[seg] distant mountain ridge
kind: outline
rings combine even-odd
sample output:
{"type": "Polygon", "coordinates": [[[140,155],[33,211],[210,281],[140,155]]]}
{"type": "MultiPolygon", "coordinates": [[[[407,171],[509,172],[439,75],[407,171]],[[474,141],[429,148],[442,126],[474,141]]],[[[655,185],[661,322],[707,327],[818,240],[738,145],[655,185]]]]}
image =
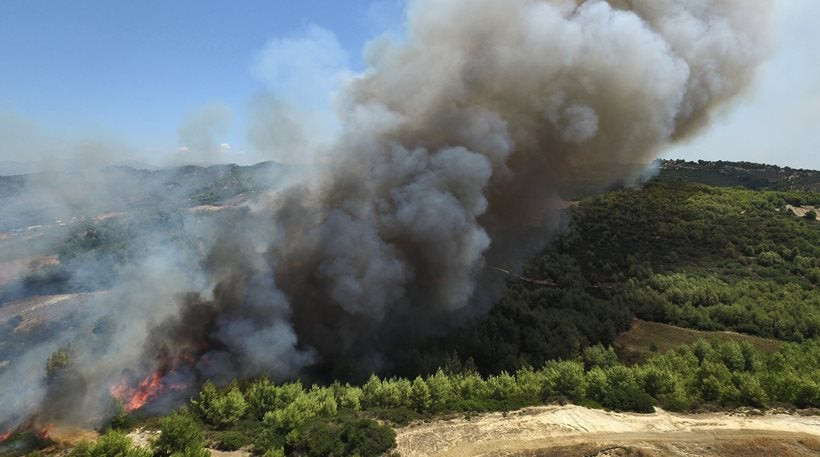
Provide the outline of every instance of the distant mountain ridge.
{"type": "Polygon", "coordinates": [[[760,189],[809,191],[820,192],[820,171],[746,162],[712,161],[700,160],[696,162],[681,160],[660,160],[660,173],[655,179],[662,181],[681,180],[691,182],[697,182],[714,186],[725,187],[738,186],[755,190],[760,189]]]}
{"type": "MultiPolygon", "coordinates": [[[[248,166],[224,164],[206,166],[188,165],[159,169],[136,168],[130,164],[113,165],[91,173],[71,171],[54,175],[63,180],[75,180],[80,183],[89,176],[115,190],[116,195],[105,197],[109,202],[113,199],[113,207],[105,210],[120,210],[147,205],[175,206],[180,207],[216,203],[250,191],[261,191],[280,181],[286,175],[304,173],[300,167],[268,161],[248,166]]],[[[790,190],[820,192],[820,171],[745,162],[709,161],[660,160],[657,174],[653,179],[665,182],[678,181],[696,182],[723,187],[739,186],[750,189],[790,190]]],[[[0,176],[0,202],[21,195],[32,180],[43,179],[46,175],[35,173],[0,176]]],[[[594,176],[575,176],[567,179],[576,181],[569,193],[581,196],[599,193],[607,189],[597,189],[589,183],[595,181],[594,176]]]]}
{"type": "Polygon", "coordinates": [[[101,213],[163,208],[170,210],[217,204],[240,195],[263,191],[286,181],[291,175],[303,172],[298,167],[271,162],[262,162],[253,166],[224,165],[200,166],[192,165],[156,170],[137,169],[126,165],[116,165],[97,170],[64,172],[53,174],[40,173],[0,177],[0,232],[48,223],[58,219],[69,219],[73,217],[92,217],[101,213]]]}

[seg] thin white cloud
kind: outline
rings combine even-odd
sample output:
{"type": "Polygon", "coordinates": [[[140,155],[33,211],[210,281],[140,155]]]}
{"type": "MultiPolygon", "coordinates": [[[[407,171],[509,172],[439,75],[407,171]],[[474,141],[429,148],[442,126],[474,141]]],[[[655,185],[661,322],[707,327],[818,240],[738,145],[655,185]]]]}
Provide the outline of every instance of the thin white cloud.
{"type": "Polygon", "coordinates": [[[233,116],[232,110],[226,105],[212,104],[200,108],[190,114],[181,124],[178,131],[180,147],[178,151],[186,156],[178,158],[186,161],[209,162],[217,162],[231,159],[223,155],[231,148],[225,148],[224,140],[228,135],[233,116]]]}
{"type": "Polygon", "coordinates": [[[252,73],[264,84],[265,89],[249,103],[247,139],[260,159],[271,159],[283,162],[308,162],[319,160],[317,157],[333,139],[339,131],[339,123],[333,107],[335,96],[352,74],[349,69],[350,57],[333,32],[316,25],[311,25],[299,34],[273,39],[258,53],[251,69],[252,73]]]}
{"type": "Polygon", "coordinates": [[[338,88],[349,68],[349,54],[341,45],[333,32],[312,24],[300,35],[272,39],[257,56],[252,69],[253,74],[280,98],[298,106],[311,109],[322,109],[328,106],[329,98],[338,88]]]}
{"type": "Polygon", "coordinates": [[[813,0],[778,0],[778,27],[775,48],[771,58],[762,68],[751,93],[738,104],[727,107],[725,114],[717,119],[705,134],[668,151],[664,156],[674,158],[763,162],[802,168],[820,169],[820,129],[816,126],[820,115],[820,67],[816,56],[820,56],[820,30],[816,26],[820,21],[820,2],[813,0]]]}

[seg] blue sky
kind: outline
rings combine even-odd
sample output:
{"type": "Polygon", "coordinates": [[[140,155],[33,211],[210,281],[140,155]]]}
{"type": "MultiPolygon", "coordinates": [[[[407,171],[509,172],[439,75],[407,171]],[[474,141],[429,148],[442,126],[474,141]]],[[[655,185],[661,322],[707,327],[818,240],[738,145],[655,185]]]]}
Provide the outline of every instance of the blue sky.
{"type": "MultiPolygon", "coordinates": [[[[249,149],[246,120],[251,102],[262,90],[291,94],[289,102],[319,109],[325,98],[312,96],[333,87],[345,68],[362,69],[361,50],[368,40],[401,22],[402,0],[364,0],[242,1],[85,0],[81,1],[1,0],[0,5],[0,151],[0,160],[39,160],[55,144],[94,139],[109,148],[127,150],[128,156],[160,164],[189,143],[228,144],[233,154],[249,149]],[[296,56],[306,49],[310,57],[302,62],[296,56]],[[316,74],[312,81],[304,81],[305,72],[316,74]]],[[[820,31],[820,0],[779,0],[777,47],[749,96],[733,106],[702,136],[665,154],[673,157],[761,161],[801,167],[820,168],[820,95],[820,31]]],[[[227,155],[235,161],[253,161],[253,155],[227,155]]]]}
{"type": "Polygon", "coordinates": [[[711,125],[688,143],[671,148],[663,155],[670,158],[725,160],[770,163],[805,168],[820,169],[820,26],[820,0],[775,0],[775,33],[771,57],[761,68],[753,85],[745,94],[716,117],[711,125]]]}
{"type": "MultiPolygon", "coordinates": [[[[401,10],[398,1],[334,0],[280,1],[246,1],[238,8],[236,2],[206,0],[164,1],[83,0],[79,1],[3,0],[0,4],[0,121],[10,125],[5,130],[25,131],[58,138],[103,138],[117,144],[126,144],[138,153],[147,148],[174,149],[178,146],[180,125],[204,111],[228,111],[231,125],[218,141],[240,145],[244,142],[243,114],[253,94],[272,87],[253,69],[270,40],[305,35],[315,24],[333,33],[341,48],[349,53],[348,65],[355,69],[361,66],[360,51],[366,41],[385,29],[401,10]]],[[[0,153],[0,160],[27,159],[23,154],[0,153]]],[[[19,138],[15,143],[26,143],[26,138],[19,138]]]]}

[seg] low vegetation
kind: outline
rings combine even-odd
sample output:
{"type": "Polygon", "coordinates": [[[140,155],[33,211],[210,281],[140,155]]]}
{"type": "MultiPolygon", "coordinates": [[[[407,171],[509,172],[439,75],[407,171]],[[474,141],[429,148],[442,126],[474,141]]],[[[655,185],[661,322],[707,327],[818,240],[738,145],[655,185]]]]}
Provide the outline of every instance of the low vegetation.
{"type": "Polygon", "coordinates": [[[94,442],[84,442],[75,447],[73,451],[69,454],[69,457],[110,457],[114,456],[121,457],[152,457],[152,451],[147,448],[135,446],[130,438],[123,432],[115,430],[110,430],[94,442]]]}
{"type": "MultiPolygon", "coordinates": [[[[523,407],[565,401],[596,408],[651,413],[656,406],[673,411],[688,411],[704,408],[745,406],[763,408],[774,406],[797,407],[820,407],[817,361],[820,357],[820,342],[784,343],[774,352],[759,349],[745,341],[707,342],[702,340],[654,356],[642,363],[628,366],[619,361],[613,349],[597,345],[585,348],[577,359],[549,361],[537,369],[527,367],[484,377],[474,371],[448,372],[441,369],[426,377],[382,379],[374,375],[361,386],[337,383],[326,386],[313,385],[308,389],[298,382],[275,384],[266,378],[256,379],[240,389],[236,383],[220,390],[209,381],[192,401],[190,410],[180,410],[160,420],[160,435],[153,443],[154,457],[204,456],[206,439],[213,447],[226,450],[251,449],[255,455],[346,456],[379,456],[395,447],[395,433],[390,426],[436,416],[519,409],[523,407]]],[[[116,455],[93,453],[116,445],[127,457],[147,455],[145,450],[132,446],[120,432],[110,431],[94,445],[84,444],[72,456],[116,455]]]]}

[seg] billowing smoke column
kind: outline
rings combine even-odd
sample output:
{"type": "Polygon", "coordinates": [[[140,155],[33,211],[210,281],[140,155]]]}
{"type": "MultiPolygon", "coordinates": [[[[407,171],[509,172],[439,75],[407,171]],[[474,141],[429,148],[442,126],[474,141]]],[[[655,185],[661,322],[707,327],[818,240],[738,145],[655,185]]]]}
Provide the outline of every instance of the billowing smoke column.
{"type": "Polygon", "coordinates": [[[555,193],[555,182],[569,170],[598,171],[603,167],[620,171],[605,177],[613,180],[648,163],[663,146],[706,123],[713,106],[736,94],[748,81],[760,57],[765,2],[711,1],[429,1],[411,3],[407,41],[376,40],[368,50],[370,69],[348,87],[342,99],[343,132],[329,169],[313,183],[272,196],[261,213],[269,213],[273,226],[267,261],[291,305],[298,341],[319,352],[319,362],[363,359],[378,368],[378,354],[393,334],[422,332],[462,308],[480,302],[485,291],[476,289],[478,275],[488,263],[510,265],[513,245],[532,247],[540,242],[522,229],[555,193]]]}
{"type": "MultiPolygon", "coordinates": [[[[378,37],[367,49],[369,68],[346,86],[338,100],[342,131],[326,162],[304,178],[215,223],[186,228],[206,254],[197,259],[180,250],[150,252],[106,299],[107,312],[117,329],[102,342],[87,336],[69,335],[85,388],[73,393],[76,404],[97,405],[100,392],[158,384],[156,373],[184,378],[189,382],[266,374],[282,378],[308,373],[329,376],[355,376],[389,366],[383,351],[398,339],[421,337],[460,316],[485,309],[497,296],[492,280],[482,275],[489,264],[514,268],[524,254],[542,245],[549,226],[548,201],[556,195],[557,183],[576,173],[599,176],[602,185],[635,174],[667,144],[687,137],[709,122],[711,111],[746,87],[765,51],[768,0],[418,0],[409,4],[407,36],[399,41],[378,37]],[[128,388],[121,387],[123,373],[138,373],[128,388]],[[531,230],[534,214],[547,228],[531,230]]],[[[47,393],[28,371],[12,370],[0,375],[0,424],[38,412],[47,393]],[[8,389],[10,383],[30,386],[23,390],[8,389]]]]}

